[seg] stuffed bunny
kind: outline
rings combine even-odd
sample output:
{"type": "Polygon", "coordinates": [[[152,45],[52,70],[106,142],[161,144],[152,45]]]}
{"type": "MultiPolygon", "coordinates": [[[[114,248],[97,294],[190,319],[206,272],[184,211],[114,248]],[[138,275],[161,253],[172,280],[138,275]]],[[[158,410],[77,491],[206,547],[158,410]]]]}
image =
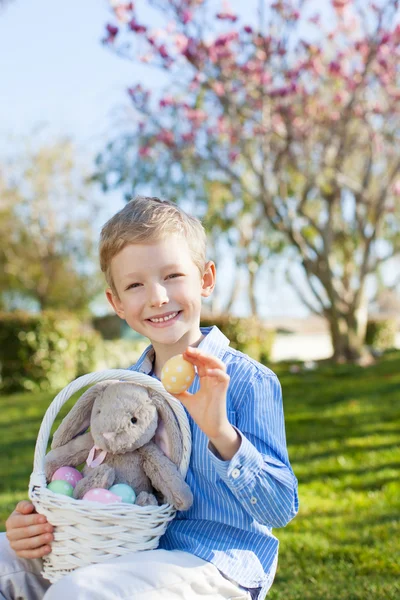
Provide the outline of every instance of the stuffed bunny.
{"type": "Polygon", "coordinates": [[[162,395],[150,389],[131,382],[105,381],[91,387],[82,395],[54,433],[51,451],[47,454],[45,464],[46,477],[49,482],[54,472],[61,466],[77,466],[87,461],[83,471],[84,478],[79,481],[74,490],[74,497],[79,499],[90,489],[95,487],[108,488],[115,483],[128,483],[137,493],[137,505],[157,504],[153,488],[161,493],[162,499],[180,510],[186,510],[191,506],[193,499],[191,491],[178,469],[182,455],[182,437],[175,415],[162,395]],[[164,443],[164,452],[160,449],[164,443]]]}

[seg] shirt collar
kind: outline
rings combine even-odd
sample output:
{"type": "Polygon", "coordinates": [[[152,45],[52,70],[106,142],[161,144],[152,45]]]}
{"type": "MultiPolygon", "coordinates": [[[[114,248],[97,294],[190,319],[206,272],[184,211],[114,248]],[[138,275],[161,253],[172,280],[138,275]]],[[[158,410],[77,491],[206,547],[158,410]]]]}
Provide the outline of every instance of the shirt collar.
{"type": "MultiPolygon", "coordinates": [[[[230,342],[228,338],[215,326],[209,327],[201,327],[200,329],[203,335],[205,336],[199,345],[199,348],[206,353],[218,357],[222,359],[226,349],[230,342]]],[[[129,370],[138,371],[148,375],[152,371],[155,352],[153,346],[149,345],[144,351],[138,360],[129,370]]]]}

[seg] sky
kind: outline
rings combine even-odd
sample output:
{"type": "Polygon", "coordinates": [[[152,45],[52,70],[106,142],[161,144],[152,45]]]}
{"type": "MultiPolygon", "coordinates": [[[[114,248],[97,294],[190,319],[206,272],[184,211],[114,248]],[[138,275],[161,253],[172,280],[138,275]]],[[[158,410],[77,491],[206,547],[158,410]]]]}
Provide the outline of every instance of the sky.
{"type": "MultiPolygon", "coordinates": [[[[17,140],[30,135],[51,140],[66,134],[76,142],[80,155],[89,163],[107,141],[118,116],[128,104],[127,87],[142,77],[148,85],[156,87],[160,84],[159,74],[148,70],[145,66],[133,64],[117,56],[101,44],[105,25],[110,19],[109,3],[105,0],[72,0],[57,2],[53,0],[9,0],[0,11],[0,160],[11,153],[17,140]]],[[[265,276],[258,287],[260,313],[264,316],[304,316],[308,312],[299,302],[280,274],[273,277],[265,276]]],[[[102,209],[99,216],[99,223],[103,223],[124,204],[121,194],[117,192],[102,196],[102,209]]],[[[233,271],[228,256],[219,279],[223,288],[233,271]]],[[[236,308],[237,314],[244,315],[247,309],[245,302],[241,299],[236,308]]],[[[141,10],[153,18],[154,14],[150,13],[145,0],[141,0],[141,10]]]]}

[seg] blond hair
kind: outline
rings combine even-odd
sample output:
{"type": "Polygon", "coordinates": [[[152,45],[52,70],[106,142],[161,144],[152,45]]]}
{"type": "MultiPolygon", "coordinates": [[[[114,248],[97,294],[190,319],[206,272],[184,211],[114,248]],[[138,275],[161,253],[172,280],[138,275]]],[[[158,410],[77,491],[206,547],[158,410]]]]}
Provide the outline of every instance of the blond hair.
{"type": "Polygon", "coordinates": [[[101,231],[99,248],[100,266],[108,284],[115,295],[118,295],[113,280],[111,270],[111,260],[129,244],[151,243],[156,242],[164,238],[169,234],[178,234],[185,238],[188,244],[193,261],[199,269],[200,273],[203,274],[206,260],[206,234],[201,222],[196,218],[189,215],[172,202],[153,197],[137,196],[106,222],[101,231]]]}

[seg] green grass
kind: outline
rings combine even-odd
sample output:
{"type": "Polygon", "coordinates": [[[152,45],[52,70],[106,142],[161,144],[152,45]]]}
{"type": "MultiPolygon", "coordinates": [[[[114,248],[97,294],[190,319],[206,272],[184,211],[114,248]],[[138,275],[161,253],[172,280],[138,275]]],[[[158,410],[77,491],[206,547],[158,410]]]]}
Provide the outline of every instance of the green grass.
{"type": "MultiPolygon", "coordinates": [[[[301,508],[297,518],[285,528],[274,531],[280,541],[280,556],[278,572],[268,600],[398,600],[400,596],[400,442],[400,353],[393,353],[384,357],[374,366],[364,369],[357,367],[324,365],[315,371],[291,375],[283,364],[276,369],[283,386],[287,435],[291,462],[298,478],[301,508]]],[[[0,463],[0,527],[18,499],[25,498],[31,468],[34,444],[44,411],[52,398],[49,394],[21,394],[0,398],[0,438],[2,446],[2,459],[0,463]]]]}

